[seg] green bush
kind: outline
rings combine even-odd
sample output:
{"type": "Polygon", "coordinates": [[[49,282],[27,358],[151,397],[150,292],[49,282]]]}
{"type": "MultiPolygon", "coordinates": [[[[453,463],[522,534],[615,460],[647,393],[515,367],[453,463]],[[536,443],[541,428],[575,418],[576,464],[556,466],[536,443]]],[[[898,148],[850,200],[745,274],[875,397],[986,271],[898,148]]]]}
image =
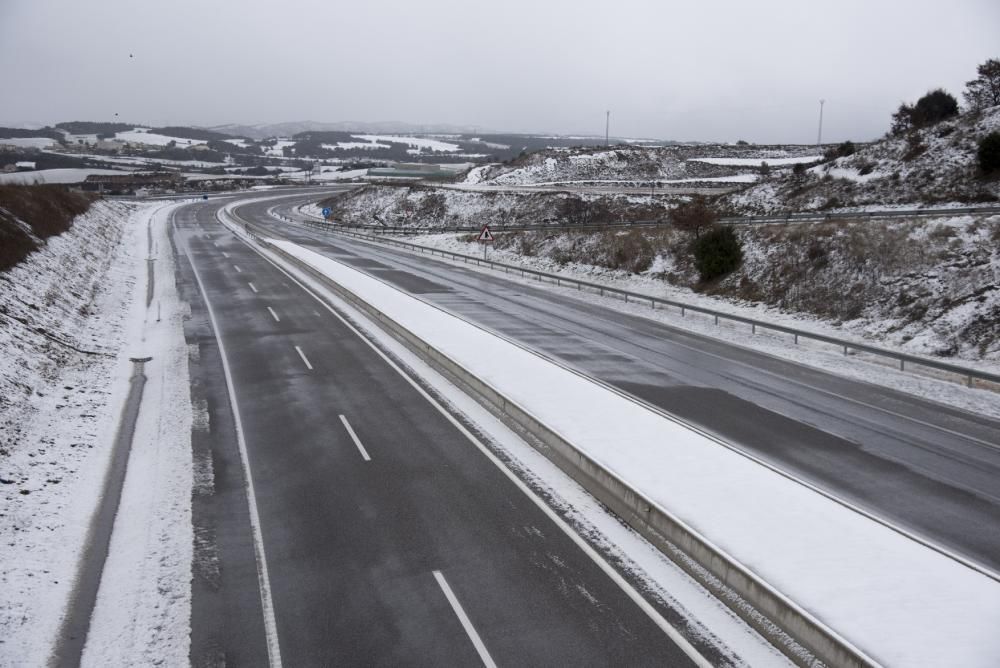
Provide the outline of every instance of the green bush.
{"type": "Polygon", "coordinates": [[[731,227],[715,227],[696,240],[694,244],[695,265],[699,272],[702,281],[706,281],[728,274],[740,266],[742,259],[742,249],[740,240],[731,227]]]}
{"type": "Polygon", "coordinates": [[[977,154],[980,167],[985,173],[990,173],[1000,171],[1000,132],[993,132],[983,138],[980,142],[977,154]]]}

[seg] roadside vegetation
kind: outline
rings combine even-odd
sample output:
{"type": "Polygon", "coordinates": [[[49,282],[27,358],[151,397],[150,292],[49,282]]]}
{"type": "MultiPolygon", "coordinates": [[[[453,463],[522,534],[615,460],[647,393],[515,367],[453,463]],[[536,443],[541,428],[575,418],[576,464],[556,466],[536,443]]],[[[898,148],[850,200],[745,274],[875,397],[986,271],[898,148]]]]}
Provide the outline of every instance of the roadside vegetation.
{"type": "Polygon", "coordinates": [[[43,244],[47,238],[60,234],[69,229],[75,217],[86,212],[96,197],[92,195],[71,191],[59,185],[36,185],[32,186],[0,185],[0,272],[6,271],[17,264],[43,244]]]}

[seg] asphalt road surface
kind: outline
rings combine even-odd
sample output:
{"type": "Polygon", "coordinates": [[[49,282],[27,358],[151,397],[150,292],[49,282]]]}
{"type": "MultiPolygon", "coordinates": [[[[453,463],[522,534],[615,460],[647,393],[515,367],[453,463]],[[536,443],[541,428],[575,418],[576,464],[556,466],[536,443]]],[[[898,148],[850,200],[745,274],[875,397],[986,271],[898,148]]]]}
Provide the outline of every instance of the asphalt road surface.
{"type": "MultiPolygon", "coordinates": [[[[276,202],[240,206],[240,216],[508,336],[631,393],[752,452],[771,463],[932,542],[1000,573],[1000,422],[881,387],[847,379],[580,300],[543,287],[535,287],[432,258],[274,220],[265,212],[276,202]]],[[[295,217],[294,206],[319,199],[315,196],[284,199],[279,212],[295,217]]]]}
{"type": "Polygon", "coordinates": [[[251,472],[281,658],[286,666],[367,665],[693,665],[687,655],[571,538],[410,383],[341,320],[214,220],[219,201],[193,203],[174,212],[173,244],[179,255],[178,283],[193,312],[185,333],[196,353],[192,358],[192,395],[207,404],[210,427],[195,437],[195,556],[191,660],[195,666],[266,665],[268,624],[258,587],[253,525],[243,486],[236,426],[240,418],[251,472]],[[230,410],[222,353],[214,334],[221,338],[238,403],[238,417],[230,410]]]}

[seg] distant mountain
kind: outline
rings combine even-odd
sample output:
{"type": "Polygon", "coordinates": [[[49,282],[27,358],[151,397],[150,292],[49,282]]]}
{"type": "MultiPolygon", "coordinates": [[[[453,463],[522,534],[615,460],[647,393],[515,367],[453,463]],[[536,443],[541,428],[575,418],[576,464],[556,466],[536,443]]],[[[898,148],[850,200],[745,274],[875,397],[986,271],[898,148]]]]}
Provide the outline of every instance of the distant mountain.
{"type": "Polygon", "coordinates": [[[302,132],[315,132],[336,131],[380,134],[391,133],[419,133],[464,134],[478,132],[476,127],[441,124],[430,124],[424,125],[395,121],[372,122],[352,121],[329,122],[301,121],[266,124],[247,125],[237,124],[227,124],[208,127],[208,130],[232,135],[249,137],[258,140],[273,137],[289,137],[302,132]]]}

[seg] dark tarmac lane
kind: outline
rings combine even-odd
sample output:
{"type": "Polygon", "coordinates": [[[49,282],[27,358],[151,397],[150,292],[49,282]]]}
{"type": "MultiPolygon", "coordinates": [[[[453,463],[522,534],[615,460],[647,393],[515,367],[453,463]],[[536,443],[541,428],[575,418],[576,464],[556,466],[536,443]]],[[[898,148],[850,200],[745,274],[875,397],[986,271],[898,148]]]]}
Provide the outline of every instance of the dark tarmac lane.
{"type": "MultiPolygon", "coordinates": [[[[587,302],[545,287],[536,287],[436,259],[275,220],[266,214],[276,201],[245,204],[238,209],[241,216],[452,311],[654,404],[849,502],[990,569],[1000,572],[1000,422],[888,389],[848,379],[587,302]]],[[[294,206],[319,199],[316,195],[285,198],[275,209],[295,218],[294,206]]]]}
{"type": "Polygon", "coordinates": [[[207,401],[211,428],[195,440],[195,458],[208,458],[214,467],[214,489],[195,493],[196,544],[191,659],[195,666],[266,665],[267,649],[250,520],[220,354],[192,267],[197,271],[214,314],[229,363],[253,479],[281,653],[285,666],[376,665],[476,665],[494,661],[499,665],[693,665],[690,659],[626,593],[433,405],[355,333],[297,285],[215,222],[216,200],[183,207],[175,213],[173,241],[180,256],[178,282],[193,311],[185,335],[200,352],[192,364],[193,393],[207,401]]]}

